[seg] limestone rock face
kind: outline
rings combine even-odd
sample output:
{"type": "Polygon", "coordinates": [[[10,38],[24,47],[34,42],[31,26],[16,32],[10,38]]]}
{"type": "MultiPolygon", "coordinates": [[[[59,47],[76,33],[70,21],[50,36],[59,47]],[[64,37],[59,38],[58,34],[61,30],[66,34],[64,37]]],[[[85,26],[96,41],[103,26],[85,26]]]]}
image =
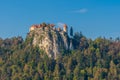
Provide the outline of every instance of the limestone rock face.
{"type": "Polygon", "coordinates": [[[60,53],[61,54],[64,50],[69,50],[70,48],[70,44],[69,37],[67,33],[61,30],[62,31],[58,31],[52,28],[43,28],[45,29],[41,28],[39,28],[35,30],[29,32],[29,36],[32,35],[33,39],[32,44],[35,46],[39,46],[40,49],[45,51],[49,58],[50,57],[56,59],[60,53]]]}

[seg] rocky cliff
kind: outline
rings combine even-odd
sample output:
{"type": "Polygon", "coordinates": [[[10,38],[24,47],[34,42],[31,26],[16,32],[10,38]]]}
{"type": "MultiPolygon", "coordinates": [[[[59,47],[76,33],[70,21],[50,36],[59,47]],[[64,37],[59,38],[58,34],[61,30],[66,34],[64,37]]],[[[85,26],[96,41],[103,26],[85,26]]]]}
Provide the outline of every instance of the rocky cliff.
{"type": "MultiPolygon", "coordinates": [[[[60,28],[54,28],[53,26],[47,25],[45,23],[44,27],[42,24],[41,26],[35,25],[32,26],[32,31],[31,29],[28,35],[29,36],[33,37],[32,38],[32,45],[35,46],[39,46],[40,49],[45,51],[49,58],[50,57],[56,59],[58,56],[60,54],[64,51],[70,50],[72,46],[70,45],[73,44],[69,42],[71,42],[68,35],[66,31],[68,30],[64,30],[64,27],[63,30],[60,28]]],[[[66,26],[65,28],[67,28],[66,26]]]]}

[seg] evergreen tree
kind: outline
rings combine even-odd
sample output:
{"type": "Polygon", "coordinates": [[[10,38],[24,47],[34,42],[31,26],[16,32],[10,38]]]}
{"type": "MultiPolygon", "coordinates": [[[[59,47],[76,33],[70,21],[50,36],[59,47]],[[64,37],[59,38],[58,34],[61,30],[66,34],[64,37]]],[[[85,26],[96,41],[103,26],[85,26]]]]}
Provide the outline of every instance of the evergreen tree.
{"type": "Polygon", "coordinates": [[[73,37],[73,28],[71,26],[70,31],[70,36],[73,37]]]}

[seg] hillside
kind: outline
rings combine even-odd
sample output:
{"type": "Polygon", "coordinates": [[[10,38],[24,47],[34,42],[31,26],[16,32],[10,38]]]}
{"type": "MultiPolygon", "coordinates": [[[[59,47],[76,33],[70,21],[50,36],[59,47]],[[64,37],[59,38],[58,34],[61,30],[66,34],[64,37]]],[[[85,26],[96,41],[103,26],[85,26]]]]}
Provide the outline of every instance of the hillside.
{"type": "Polygon", "coordinates": [[[72,32],[70,35],[72,36],[68,36],[69,33],[65,30],[64,29],[60,31],[53,30],[48,28],[48,31],[38,30],[31,29],[26,38],[24,41],[22,37],[15,37],[7,39],[4,39],[0,38],[0,80],[120,80],[120,39],[116,37],[116,40],[111,39],[113,38],[108,39],[99,37],[94,40],[86,38],[82,33],[76,32],[72,35],[72,32]],[[71,41],[74,48],[70,48],[70,43],[71,41]],[[46,44],[50,44],[44,50],[44,48],[46,44]],[[58,51],[54,50],[56,47],[58,51]],[[69,45],[68,46],[67,48],[65,44],[69,45]],[[41,45],[42,46],[44,47],[42,49],[41,45]],[[56,58],[55,54],[56,55],[58,56],[56,58]],[[42,38],[40,37],[44,35],[42,38]],[[41,42],[38,41],[42,40],[41,41],[41,42]],[[53,45],[51,44],[54,43],[53,45]]]}

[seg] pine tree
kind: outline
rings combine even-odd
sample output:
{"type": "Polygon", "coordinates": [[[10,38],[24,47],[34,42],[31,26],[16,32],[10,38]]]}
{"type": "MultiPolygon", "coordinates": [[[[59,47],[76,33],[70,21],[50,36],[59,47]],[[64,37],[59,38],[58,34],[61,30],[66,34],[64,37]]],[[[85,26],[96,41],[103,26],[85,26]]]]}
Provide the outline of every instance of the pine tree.
{"type": "Polygon", "coordinates": [[[73,37],[73,28],[71,26],[70,31],[70,36],[73,37]]]}

